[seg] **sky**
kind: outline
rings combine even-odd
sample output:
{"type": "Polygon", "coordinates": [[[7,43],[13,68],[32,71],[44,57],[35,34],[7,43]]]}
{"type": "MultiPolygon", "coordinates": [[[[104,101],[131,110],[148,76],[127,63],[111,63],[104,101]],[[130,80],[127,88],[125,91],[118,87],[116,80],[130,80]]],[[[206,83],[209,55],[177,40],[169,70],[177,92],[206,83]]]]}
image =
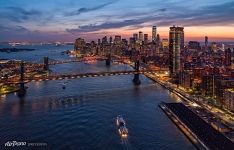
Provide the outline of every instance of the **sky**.
{"type": "Polygon", "coordinates": [[[151,36],[151,29],[153,25],[157,25],[157,30],[161,37],[162,38],[168,38],[169,31],[169,27],[175,25],[180,26],[184,26],[185,34],[185,38],[187,41],[192,40],[204,41],[204,37],[208,36],[210,40],[217,41],[234,41],[234,0],[176,0],[101,0],[103,1],[95,0],[0,0],[0,42],[13,41],[26,41],[35,42],[58,41],[74,41],[77,37],[85,38],[87,41],[96,40],[106,35],[108,36],[121,35],[125,38],[129,38],[134,33],[141,31],[147,33],[151,36]]]}

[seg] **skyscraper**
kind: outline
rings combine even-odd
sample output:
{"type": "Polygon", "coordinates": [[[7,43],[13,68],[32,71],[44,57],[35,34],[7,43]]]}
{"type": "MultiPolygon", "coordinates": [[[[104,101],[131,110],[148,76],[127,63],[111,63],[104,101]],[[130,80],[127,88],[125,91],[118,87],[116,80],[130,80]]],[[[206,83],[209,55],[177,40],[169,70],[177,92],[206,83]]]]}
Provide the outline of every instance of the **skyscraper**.
{"type": "Polygon", "coordinates": [[[231,66],[232,64],[232,52],[230,48],[229,48],[225,50],[225,65],[227,66],[231,66]]]}
{"type": "Polygon", "coordinates": [[[208,45],[208,36],[205,36],[205,46],[207,49],[208,45]]]}
{"type": "Polygon", "coordinates": [[[108,43],[107,36],[106,36],[102,38],[102,45],[107,45],[108,43]]]}
{"type": "Polygon", "coordinates": [[[160,36],[158,33],[157,36],[156,41],[158,45],[159,45],[160,41],[161,43],[160,36]]]}
{"type": "Polygon", "coordinates": [[[148,34],[144,34],[144,44],[147,44],[148,42],[148,34]]]}
{"type": "Polygon", "coordinates": [[[158,27],[154,26],[152,28],[152,42],[155,43],[156,43],[157,37],[157,28],[158,27]]]}
{"type": "Polygon", "coordinates": [[[109,41],[109,42],[111,45],[113,41],[112,36],[110,36],[109,41]]]}
{"type": "Polygon", "coordinates": [[[180,54],[181,50],[184,46],[184,28],[182,27],[178,27],[172,26],[174,27],[170,27],[169,36],[169,65],[170,75],[171,77],[179,73],[180,69],[180,54]]]}
{"type": "Polygon", "coordinates": [[[143,32],[141,31],[139,31],[139,40],[142,41],[143,41],[143,32]]]}
{"type": "Polygon", "coordinates": [[[138,35],[139,34],[135,33],[134,32],[133,37],[135,40],[136,42],[138,39],[138,35]]]}
{"type": "Polygon", "coordinates": [[[119,35],[115,35],[114,42],[116,44],[120,44],[121,42],[121,36],[119,35]]]}

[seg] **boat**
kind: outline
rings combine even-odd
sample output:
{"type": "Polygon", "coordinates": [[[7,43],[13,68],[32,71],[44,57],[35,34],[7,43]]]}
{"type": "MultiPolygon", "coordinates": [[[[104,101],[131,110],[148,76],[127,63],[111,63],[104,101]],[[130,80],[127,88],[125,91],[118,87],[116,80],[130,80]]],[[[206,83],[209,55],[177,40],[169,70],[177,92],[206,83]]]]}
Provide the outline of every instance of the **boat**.
{"type": "Polygon", "coordinates": [[[65,89],[66,88],[66,84],[63,83],[62,88],[65,89]]]}
{"type": "Polygon", "coordinates": [[[122,138],[126,138],[128,135],[128,130],[126,126],[126,122],[125,121],[121,115],[118,115],[116,119],[116,123],[118,128],[118,131],[120,135],[122,138]]]}
{"type": "Polygon", "coordinates": [[[66,89],[66,82],[63,82],[62,85],[62,89],[66,89]]]}

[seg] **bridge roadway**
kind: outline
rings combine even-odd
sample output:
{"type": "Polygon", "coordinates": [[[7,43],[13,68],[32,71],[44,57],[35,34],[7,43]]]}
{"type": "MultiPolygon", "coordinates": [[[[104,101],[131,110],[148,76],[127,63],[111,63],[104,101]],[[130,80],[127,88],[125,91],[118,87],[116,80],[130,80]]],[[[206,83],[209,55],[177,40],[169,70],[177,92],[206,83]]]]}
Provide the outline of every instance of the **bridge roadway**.
{"type": "Polygon", "coordinates": [[[51,65],[62,64],[67,63],[80,62],[85,61],[83,62],[88,61],[94,61],[92,60],[102,61],[108,59],[104,57],[99,57],[97,58],[84,58],[76,59],[64,60],[58,61],[60,60],[56,61],[49,61],[49,63],[47,64],[51,65]]]}
{"type": "MultiPolygon", "coordinates": [[[[137,71],[133,70],[131,71],[121,71],[105,72],[87,73],[80,73],[66,74],[52,75],[40,77],[36,77],[26,78],[24,80],[25,83],[32,82],[44,81],[55,80],[73,79],[78,78],[85,78],[96,77],[109,76],[122,75],[139,74],[149,73],[153,73],[159,70],[141,70],[137,71]]],[[[19,84],[19,81],[11,81],[7,82],[6,80],[5,84],[19,84]]]]}

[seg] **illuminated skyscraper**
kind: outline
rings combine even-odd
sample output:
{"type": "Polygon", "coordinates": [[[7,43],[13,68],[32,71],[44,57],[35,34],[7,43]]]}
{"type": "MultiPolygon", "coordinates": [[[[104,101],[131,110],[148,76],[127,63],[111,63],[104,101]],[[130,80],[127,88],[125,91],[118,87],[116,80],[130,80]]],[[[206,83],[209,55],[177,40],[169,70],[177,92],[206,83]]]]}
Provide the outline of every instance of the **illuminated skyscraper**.
{"type": "Polygon", "coordinates": [[[139,40],[142,41],[143,41],[143,32],[141,31],[139,31],[139,40]]]}
{"type": "Polygon", "coordinates": [[[171,77],[179,73],[180,69],[180,54],[181,50],[184,46],[184,28],[182,27],[178,27],[172,26],[174,27],[170,27],[169,36],[169,65],[170,75],[171,77]]]}
{"type": "Polygon", "coordinates": [[[152,42],[156,43],[157,37],[157,28],[158,27],[154,26],[152,28],[152,42]]]}

